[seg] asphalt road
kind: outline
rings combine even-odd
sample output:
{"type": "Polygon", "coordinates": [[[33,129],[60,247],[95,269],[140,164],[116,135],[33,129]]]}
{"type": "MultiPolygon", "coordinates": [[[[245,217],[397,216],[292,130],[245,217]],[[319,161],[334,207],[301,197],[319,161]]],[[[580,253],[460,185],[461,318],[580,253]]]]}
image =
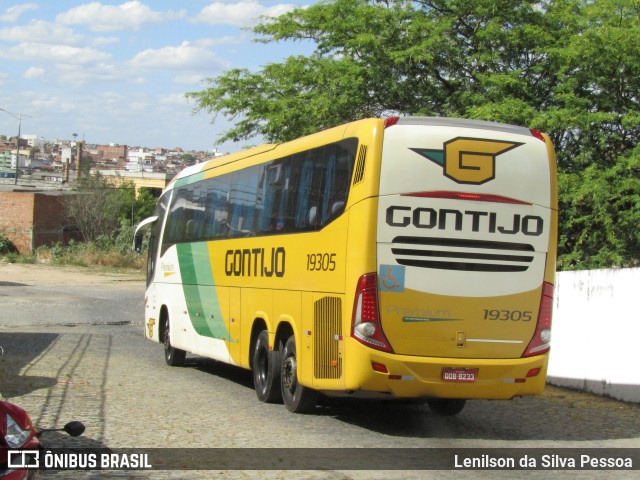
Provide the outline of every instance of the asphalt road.
{"type": "MultiPolygon", "coordinates": [[[[88,425],[85,434],[77,440],[55,433],[45,438],[49,447],[70,446],[121,448],[232,448],[246,455],[252,470],[197,470],[198,454],[185,454],[184,463],[188,471],[43,472],[43,477],[62,478],[488,478],[548,478],[551,471],[398,470],[409,448],[483,448],[549,449],[640,448],[640,407],[587,394],[549,387],[541,397],[498,401],[470,401],[462,414],[452,418],[434,416],[423,404],[323,398],[314,414],[292,415],[281,405],[261,404],[256,398],[249,372],[198,357],[188,357],[187,367],[171,368],[164,364],[162,347],[143,338],[142,327],[144,283],[140,275],[93,273],[86,270],[0,264],[0,344],[6,352],[0,362],[0,394],[26,409],[38,426],[59,426],[74,418],[88,425]],[[319,455],[327,450],[291,450],[293,449],[341,449],[345,456],[360,455],[361,468],[377,468],[381,448],[398,448],[398,463],[390,471],[341,469],[338,461],[334,470],[287,471],[287,455],[319,455]],[[253,456],[265,453],[251,448],[273,448],[262,472],[253,456]]],[[[592,471],[561,470],[553,473],[554,478],[637,478],[638,471],[592,471]]]]}

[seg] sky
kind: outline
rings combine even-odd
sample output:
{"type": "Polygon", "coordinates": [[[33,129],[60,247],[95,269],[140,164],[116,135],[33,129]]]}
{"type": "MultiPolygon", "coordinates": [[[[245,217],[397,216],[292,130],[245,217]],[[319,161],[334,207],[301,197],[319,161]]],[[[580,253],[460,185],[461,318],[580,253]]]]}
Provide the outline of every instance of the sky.
{"type": "Polygon", "coordinates": [[[19,2],[0,0],[0,110],[0,135],[16,136],[20,127],[21,135],[36,135],[47,140],[83,140],[90,144],[116,144],[141,147],[209,151],[215,148],[224,153],[236,151],[247,146],[262,143],[260,138],[241,143],[218,143],[217,139],[229,125],[227,119],[204,112],[194,113],[195,102],[186,100],[184,93],[205,90],[204,79],[217,76],[230,68],[247,68],[255,72],[268,63],[280,62],[290,55],[309,54],[313,46],[290,42],[259,44],[247,28],[256,24],[259,16],[278,16],[298,6],[310,5],[314,0],[212,0],[163,1],[157,0],[107,1],[48,0],[19,2]]]}

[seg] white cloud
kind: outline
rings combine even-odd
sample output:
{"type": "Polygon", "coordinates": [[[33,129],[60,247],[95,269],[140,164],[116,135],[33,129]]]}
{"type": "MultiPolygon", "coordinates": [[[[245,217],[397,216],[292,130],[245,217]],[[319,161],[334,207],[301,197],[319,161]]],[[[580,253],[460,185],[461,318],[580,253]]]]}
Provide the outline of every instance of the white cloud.
{"type": "Polygon", "coordinates": [[[44,111],[49,112],[64,113],[76,110],[77,106],[67,97],[61,98],[57,96],[48,96],[32,92],[31,91],[32,100],[29,102],[33,111],[41,112],[44,111]]]}
{"type": "Polygon", "coordinates": [[[188,103],[186,98],[183,93],[172,93],[160,97],[158,101],[160,104],[167,105],[176,105],[183,106],[188,103]]]}
{"type": "Polygon", "coordinates": [[[37,4],[31,3],[25,3],[27,4],[17,5],[7,8],[4,14],[0,15],[0,20],[7,22],[16,22],[22,14],[30,10],[37,10],[38,8],[37,4]]]}
{"type": "Polygon", "coordinates": [[[92,45],[96,46],[96,47],[109,45],[112,44],[119,43],[120,39],[117,37],[97,37],[92,40],[92,45]]]}
{"type": "Polygon", "coordinates": [[[134,0],[117,5],[108,5],[98,2],[92,2],[71,9],[64,13],[60,14],[56,17],[57,21],[64,24],[75,24],[84,25],[93,31],[137,30],[145,23],[159,23],[186,16],[186,11],[182,10],[177,12],[171,11],[161,12],[152,10],[138,0],[134,0]]]}
{"type": "Polygon", "coordinates": [[[44,69],[40,67],[30,67],[25,71],[24,76],[25,78],[30,79],[37,78],[41,76],[45,73],[45,69],[44,69]]]}
{"type": "Polygon", "coordinates": [[[271,7],[266,7],[255,1],[249,0],[244,0],[237,3],[227,3],[215,2],[203,8],[199,14],[192,20],[195,22],[204,23],[212,25],[221,24],[226,24],[243,27],[252,25],[259,16],[268,16],[273,17],[281,15],[294,9],[296,6],[289,4],[278,4],[271,7]]]}
{"type": "Polygon", "coordinates": [[[247,35],[238,35],[236,36],[226,36],[222,37],[214,38],[201,39],[193,41],[193,44],[198,46],[205,47],[211,47],[223,45],[239,44],[251,41],[247,35]]]}
{"type": "Polygon", "coordinates": [[[98,64],[88,65],[57,64],[55,77],[57,82],[64,85],[77,87],[79,86],[109,83],[124,83],[128,82],[126,69],[120,68],[113,64],[105,63],[96,63],[98,64]]]}
{"type": "Polygon", "coordinates": [[[141,68],[167,69],[172,70],[187,70],[191,71],[198,70],[212,70],[216,71],[225,68],[226,65],[220,60],[209,50],[198,45],[198,44],[185,41],[178,47],[169,46],[158,49],[147,49],[137,54],[130,62],[133,66],[141,68]]]}
{"type": "Polygon", "coordinates": [[[211,75],[205,72],[206,73],[192,73],[176,74],[173,78],[173,82],[178,84],[193,85],[200,85],[203,79],[203,75],[211,75]]]}
{"type": "Polygon", "coordinates": [[[0,50],[0,58],[6,58],[22,60],[36,60],[75,64],[88,64],[105,61],[110,59],[112,55],[87,47],[83,48],[66,45],[54,45],[32,42],[25,42],[13,47],[0,50]]]}
{"type": "Polygon", "coordinates": [[[34,39],[44,43],[56,43],[68,45],[77,45],[86,42],[85,38],[67,27],[40,20],[34,20],[25,25],[14,27],[0,29],[0,40],[20,42],[32,42],[34,39]]]}
{"type": "Polygon", "coordinates": [[[56,20],[61,23],[69,25],[85,25],[95,32],[110,32],[120,30],[138,30],[144,23],[158,23],[185,17],[186,13],[183,9],[178,12],[169,11],[165,12],[156,12],[137,0],[133,0],[119,5],[105,5],[99,2],[91,2],[71,9],[57,16],[56,20]]]}

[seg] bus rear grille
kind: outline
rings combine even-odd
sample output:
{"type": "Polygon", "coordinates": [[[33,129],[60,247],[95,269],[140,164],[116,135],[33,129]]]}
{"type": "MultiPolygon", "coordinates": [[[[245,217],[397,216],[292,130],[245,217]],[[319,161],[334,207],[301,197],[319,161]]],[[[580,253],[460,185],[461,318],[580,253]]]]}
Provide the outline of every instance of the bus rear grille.
{"type": "Polygon", "coordinates": [[[341,299],[337,297],[325,297],[315,302],[314,329],[313,335],[314,339],[314,377],[320,379],[337,379],[342,377],[342,359],[339,349],[342,325],[341,318],[341,299]]]}
{"type": "Polygon", "coordinates": [[[535,250],[532,245],[519,243],[462,239],[400,236],[393,239],[392,252],[397,263],[401,265],[445,270],[493,272],[522,272],[527,270],[534,258],[532,254],[535,250]]]}
{"type": "Polygon", "coordinates": [[[367,145],[360,145],[353,178],[353,186],[363,181],[364,177],[365,164],[365,160],[367,151],[367,145]]]}

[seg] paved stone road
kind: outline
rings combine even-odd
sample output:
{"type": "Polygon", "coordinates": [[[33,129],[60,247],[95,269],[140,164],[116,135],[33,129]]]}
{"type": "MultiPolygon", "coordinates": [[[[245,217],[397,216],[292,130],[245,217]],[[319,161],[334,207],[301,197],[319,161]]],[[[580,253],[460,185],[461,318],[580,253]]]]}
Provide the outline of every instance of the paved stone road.
{"type": "MultiPolygon", "coordinates": [[[[457,418],[434,417],[424,405],[324,399],[314,415],[292,415],[281,405],[260,404],[255,397],[249,372],[192,356],[184,369],[165,366],[161,346],[143,339],[141,317],[144,286],[139,277],[103,275],[97,276],[75,271],[56,279],[46,269],[44,281],[26,267],[0,265],[0,299],[5,307],[0,312],[0,344],[6,351],[0,362],[0,393],[27,410],[39,426],[60,426],[70,419],[81,419],[88,428],[79,440],[55,433],[45,438],[49,446],[142,447],[234,447],[309,448],[326,447],[473,448],[640,447],[640,406],[549,387],[542,397],[499,401],[473,401],[457,418]],[[59,301],[58,293],[68,301],[59,301]],[[39,315],[47,320],[33,319],[39,315]]],[[[452,478],[547,478],[550,472],[514,472],[432,471],[420,472],[320,471],[273,471],[44,472],[43,477],[58,478],[452,478]]],[[[637,478],[637,472],[563,472],[553,475],[559,478],[637,478]]],[[[364,466],[372,459],[362,458],[364,466]]]]}

